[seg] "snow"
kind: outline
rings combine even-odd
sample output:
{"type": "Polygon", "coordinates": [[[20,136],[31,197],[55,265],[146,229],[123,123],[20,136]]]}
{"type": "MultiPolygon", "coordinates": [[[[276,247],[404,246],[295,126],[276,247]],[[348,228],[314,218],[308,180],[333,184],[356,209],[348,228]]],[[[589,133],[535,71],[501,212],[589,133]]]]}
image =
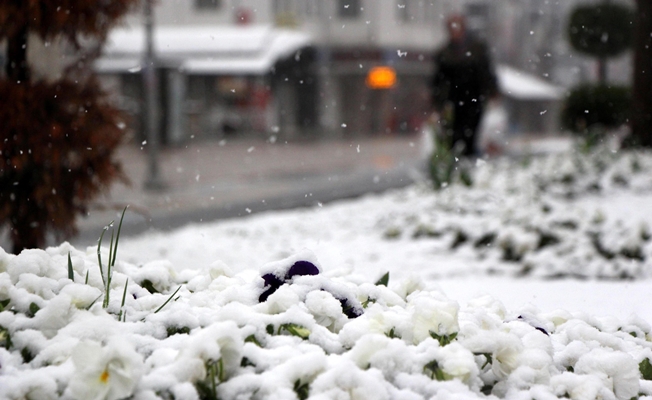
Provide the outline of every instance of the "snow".
{"type": "MultiPolygon", "coordinates": [[[[305,33],[262,25],[255,26],[229,27],[201,26],[180,27],[164,26],[156,27],[153,35],[155,48],[159,62],[178,68],[190,74],[217,73],[259,74],[268,72],[277,60],[288,57],[300,49],[309,45],[312,38],[305,33]]],[[[141,64],[145,46],[145,36],[144,29],[140,27],[115,29],[109,35],[102,57],[96,63],[96,68],[103,72],[125,72],[141,64]]]]}
{"type": "Polygon", "coordinates": [[[564,94],[564,89],[528,73],[515,69],[505,65],[501,65],[496,68],[500,90],[504,95],[521,100],[559,100],[563,98],[564,94]]]}
{"type": "MultiPolygon", "coordinates": [[[[107,265],[100,274],[96,247],[74,248],[68,243],[42,250],[27,250],[16,256],[0,250],[0,398],[139,399],[175,398],[282,399],[415,399],[524,398],[623,399],[652,397],[652,382],[645,363],[652,359],[652,311],[649,307],[652,215],[646,209],[652,198],[652,155],[644,153],[615,153],[607,149],[588,155],[573,152],[520,159],[494,159],[472,164],[474,187],[453,184],[435,193],[425,181],[404,189],[308,209],[253,215],[242,219],[190,226],[171,233],[153,233],[121,239],[109,287],[110,301],[103,307],[107,265]],[[73,280],[68,279],[68,254],[72,263],[73,280]],[[389,271],[387,286],[380,278],[389,271]]],[[[101,257],[107,261],[109,248],[101,248],[101,257]]]]}

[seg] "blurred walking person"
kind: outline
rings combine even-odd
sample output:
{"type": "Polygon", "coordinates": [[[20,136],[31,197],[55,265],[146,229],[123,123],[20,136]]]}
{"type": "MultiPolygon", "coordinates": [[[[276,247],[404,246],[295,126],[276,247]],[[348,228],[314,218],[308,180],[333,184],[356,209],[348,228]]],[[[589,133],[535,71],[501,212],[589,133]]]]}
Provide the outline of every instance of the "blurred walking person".
{"type": "Polygon", "coordinates": [[[466,18],[462,15],[451,15],[446,21],[449,40],[435,55],[435,72],[431,80],[432,106],[439,119],[445,139],[455,151],[464,156],[473,156],[478,155],[477,143],[477,132],[487,100],[497,95],[497,80],[486,44],[468,34],[466,27],[466,18]]]}

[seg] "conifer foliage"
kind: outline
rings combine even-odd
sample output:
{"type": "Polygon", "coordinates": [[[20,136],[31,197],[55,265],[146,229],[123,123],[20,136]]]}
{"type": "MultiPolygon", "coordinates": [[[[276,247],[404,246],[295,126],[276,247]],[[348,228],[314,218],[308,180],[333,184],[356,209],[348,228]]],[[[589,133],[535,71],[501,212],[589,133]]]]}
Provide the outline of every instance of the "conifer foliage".
{"type": "Polygon", "coordinates": [[[75,216],[85,211],[90,201],[115,180],[124,177],[120,165],[111,157],[124,136],[124,120],[120,112],[109,103],[106,95],[90,68],[90,61],[99,54],[99,49],[109,30],[124,14],[136,6],[137,0],[0,0],[0,41],[6,40],[6,62],[0,84],[0,224],[9,229],[14,254],[26,248],[44,247],[48,231],[52,231],[59,237],[68,237],[76,232],[75,216]],[[75,53],[61,77],[54,81],[32,76],[27,57],[30,33],[45,41],[64,38],[75,53]],[[83,38],[85,45],[79,45],[83,38]]]}

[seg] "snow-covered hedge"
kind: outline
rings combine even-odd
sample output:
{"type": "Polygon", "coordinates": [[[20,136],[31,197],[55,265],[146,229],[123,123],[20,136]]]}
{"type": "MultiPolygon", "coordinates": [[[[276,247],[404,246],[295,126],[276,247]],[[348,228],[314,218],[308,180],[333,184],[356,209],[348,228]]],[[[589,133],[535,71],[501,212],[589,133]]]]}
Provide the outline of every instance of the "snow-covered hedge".
{"type": "Polygon", "coordinates": [[[482,263],[485,272],[515,276],[531,276],[540,278],[621,279],[638,279],[651,277],[650,261],[652,257],[652,229],[644,220],[633,218],[626,220],[610,217],[600,209],[583,208],[583,200],[606,199],[601,208],[615,207],[609,203],[613,197],[622,194],[633,196],[652,192],[652,156],[643,152],[613,152],[604,147],[590,154],[568,153],[550,154],[518,160],[507,158],[487,162],[480,160],[470,170],[475,184],[469,188],[456,184],[434,195],[427,188],[425,193],[408,193],[403,201],[406,207],[386,213],[378,222],[381,233],[388,241],[404,240],[430,241],[436,250],[467,254],[469,258],[482,263]]]}
{"type": "MultiPolygon", "coordinates": [[[[0,399],[198,399],[385,399],[478,398],[551,399],[562,397],[577,399],[628,399],[652,395],[652,340],[649,323],[639,320],[598,319],[565,311],[544,314],[532,309],[509,311],[495,298],[481,297],[462,307],[439,291],[414,280],[366,282],[351,275],[330,273],[338,266],[321,265],[312,253],[306,252],[237,274],[221,261],[200,269],[176,269],[168,262],[157,261],[138,266],[117,260],[111,274],[109,303],[103,306],[108,270],[102,278],[95,249],[80,251],[66,243],[46,250],[28,250],[15,257],[0,250],[0,399]]],[[[101,259],[108,259],[105,248],[101,259]]]]}

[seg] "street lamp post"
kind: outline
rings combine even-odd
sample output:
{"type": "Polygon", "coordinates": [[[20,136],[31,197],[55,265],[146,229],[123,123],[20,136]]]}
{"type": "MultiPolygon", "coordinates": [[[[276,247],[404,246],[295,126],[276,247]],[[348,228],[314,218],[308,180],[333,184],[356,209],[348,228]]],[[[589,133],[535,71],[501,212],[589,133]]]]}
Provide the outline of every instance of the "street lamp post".
{"type": "Polygon", "coordinates": [[[144,16],[146,49],[143,62],[142,74],[144,86],[145,111],[146,145],[148,152],[148,175],[144,184],[144,187],[149,190],[161,190],[165,188],[165,184],[160,176],[159,159],[159,150],[158,85],[153,40],[153,31],[154,19],[152,9],[152,4],[153,0],[144,0],[144,16]]]}

